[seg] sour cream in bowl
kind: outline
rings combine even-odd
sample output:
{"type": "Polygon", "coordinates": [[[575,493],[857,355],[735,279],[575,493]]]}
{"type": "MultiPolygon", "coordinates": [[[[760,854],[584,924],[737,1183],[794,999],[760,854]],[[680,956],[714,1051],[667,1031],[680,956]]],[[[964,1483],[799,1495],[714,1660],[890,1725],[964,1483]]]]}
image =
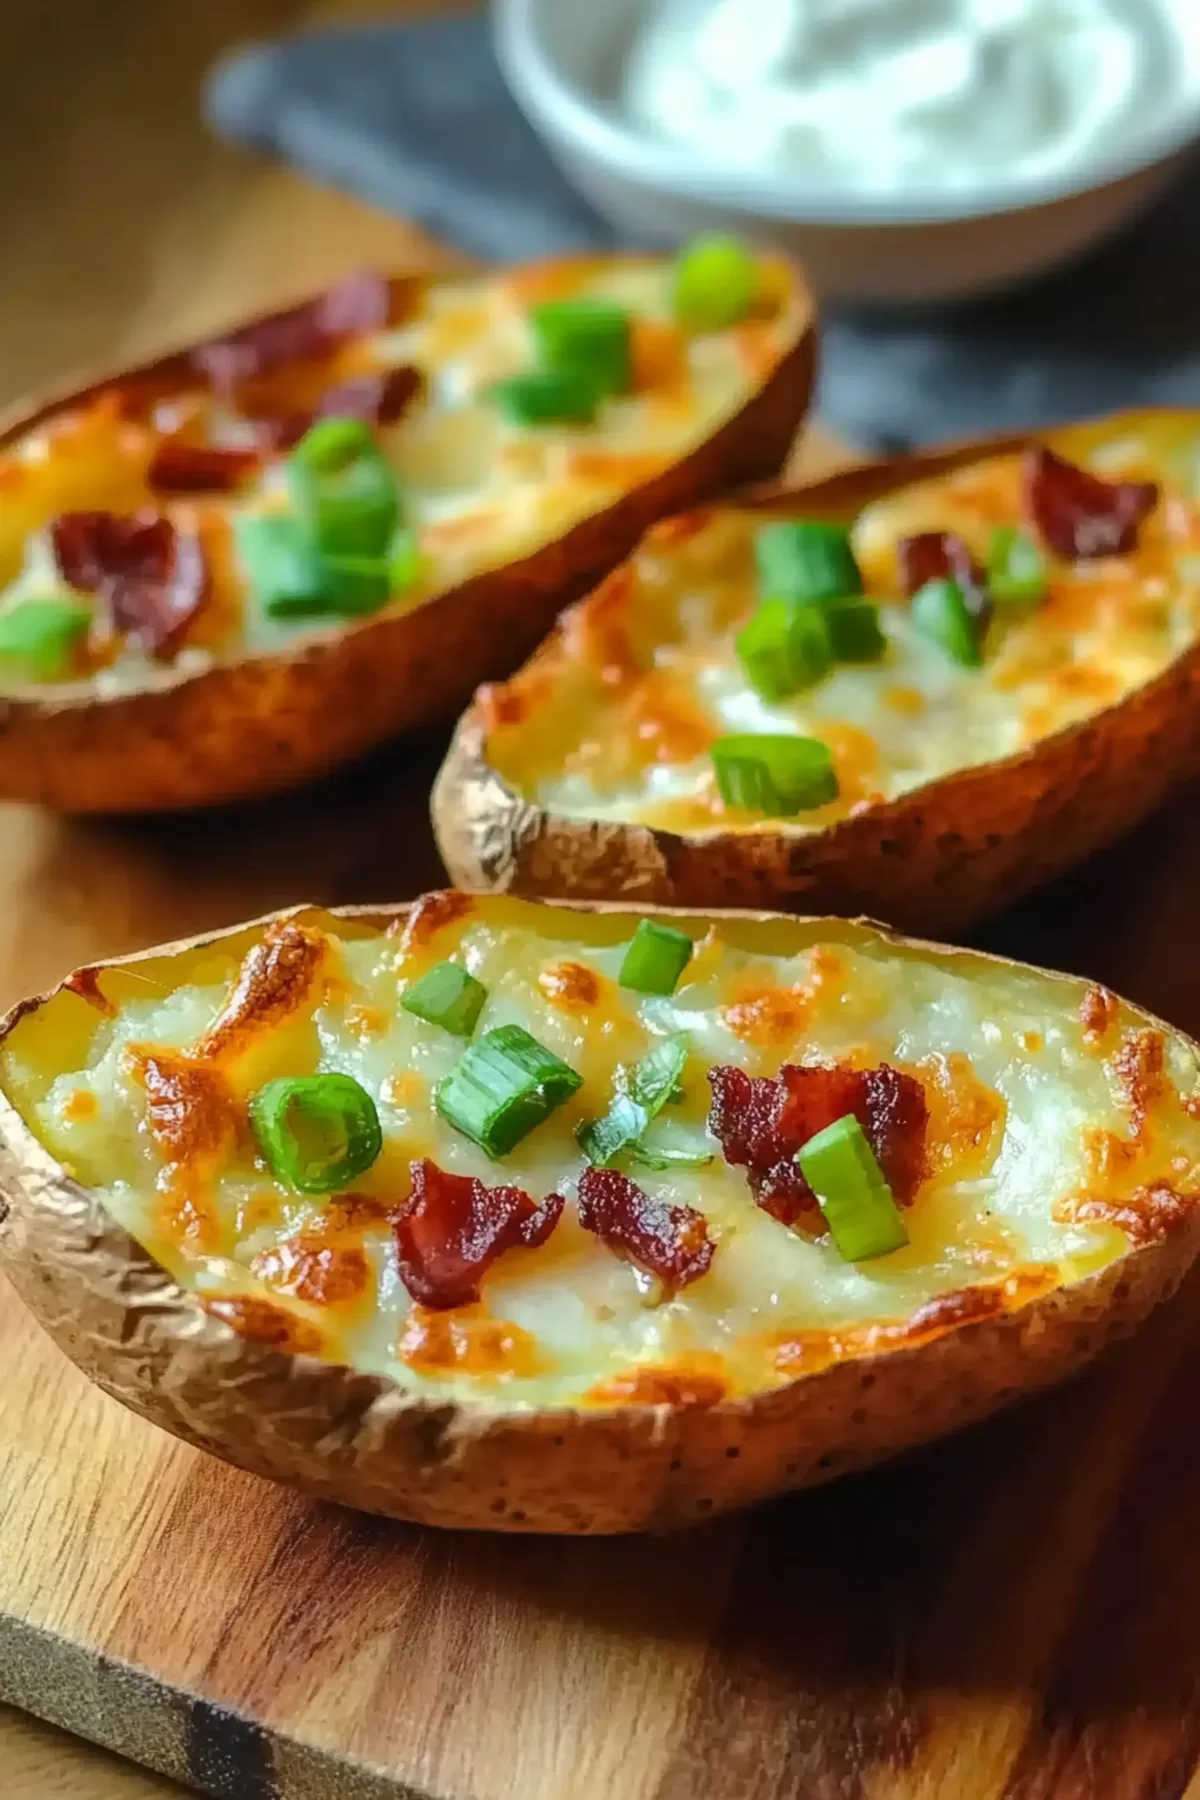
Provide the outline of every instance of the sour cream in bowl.
{"type": "Polygon", "coordinates": [[[1161,186],[1200,129],[1200,0],[605,0],[496,0],[498,50],[517,98],[575,182],[623,231],[669,238],[716,226],[794,243],[825,297],[894,300],[956,296],[1012,282],[1066,259],[1121,224],[1161,186]]]}

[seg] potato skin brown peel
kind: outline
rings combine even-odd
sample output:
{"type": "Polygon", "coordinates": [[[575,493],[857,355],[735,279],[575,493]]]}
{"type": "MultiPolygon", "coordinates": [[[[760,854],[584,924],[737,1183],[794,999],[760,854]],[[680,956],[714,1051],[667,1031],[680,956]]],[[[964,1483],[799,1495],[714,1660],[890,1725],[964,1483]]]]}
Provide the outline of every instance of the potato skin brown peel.
{"type": "MultiPolygon", "coordinates": [[[[776,475],[806,414],[815,375],[816,313],[798,268],[789,266],[799,306],[795,335],[741,408],[690,453],[516,562],[472,576],[409,611],[369,618],[320,640],[195,671],[152,669],[142,687],[104,698],[83,682],[0,695],[0,799],[34,802],[68,814],[146,812],[216,805],[273,794],[315,779],[395,735],[455,717],[480,681],[511,673],[543,637],[561,607],[589,590],[655,520],[738,483],[776,475]]],[[[123,382],[163,393],[188,376],[189,348],[55,392],[0,416],[0,450],[59,411],[123,382]]],[[[401,275],[391,281],[394,308],[432,282],[401,275]]]]}
{"type": "MultiPolygon", "coordinates": [[[[433,790],[432,813],[439,849],[453,880],[465,888],[542,898],[617,899],[653,906],[741,908],[879,916],[901,929],[952,936],[1085,859],[1136,826],[1200,770],[1200,645],[1194,645],[1124,699],[1007,757],[951,773],[816,831],[771,827],[759,830],[676,832],[643,824],[566,816],[521,796],[489,761],[486,723],[477,701],[461,717],[433,790]]],[[[852,468],[798,489],[767,491],[738,502],[770,518],[798,512],[841,517],[916,481],[951,473],[986,455],[1024,450],[1033,438],[1006,436],[852,468]]]]}
{"type": "MultiPolygon", "coordinates": [[[[201,1308],[36,1139],[7,1098],[0,1096],[0,1257],[12,1284],[49,1334],[88,1376],[133,1411],[200,1448],[258,1474],[367,1511],[438,1526],[590,1534],[672,1528],[871,1464],[990,1413],[1008,1401],[1062,1379],[1142,1321],[1179,1283],[1200,1247],[1200,1205],[1191,1205],[1176,1229],[1081,1279],[971,1321],[969,1307],[892,1350],[850,1356],[751,1397],[709,1405],[636,1405],[508,1411],[413,1396],[387,1379],[257,1344],[201,1308]]],[[[868,937],[918,955],[930,947],[962,969],[1010,967],[1004,959],[919,945],[868,926],[833,923],[853,943],[868,937]]],[[[294,911],[384,927],[408,908],[294,911]]],[[[120,967],[246,933],[244,926],[99,967],[120,967]]],[[[20,1019],[53,999],[48,995],[19,1005],[0,1026],[1,1045],[20,1019]]],[[[750,927],[803,929],[806,922],[760,914],[750,927]]],[[[580,914],[619,913],[621,908],[580,905],[580,914]]],[[[1137,1021],[1170,1031],[1133,1008],[1137,1021]]]]}

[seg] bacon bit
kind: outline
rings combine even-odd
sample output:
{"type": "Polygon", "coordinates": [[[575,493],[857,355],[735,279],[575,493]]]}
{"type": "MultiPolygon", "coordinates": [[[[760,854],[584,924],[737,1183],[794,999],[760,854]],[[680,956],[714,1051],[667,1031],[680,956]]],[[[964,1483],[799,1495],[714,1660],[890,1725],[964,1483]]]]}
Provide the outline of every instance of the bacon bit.
{"type": "Polygon", "coordinates": [[[395,1203],[377,1196],[355,1191],[350,1191],[332,1197],[326,1205],[321,1222],[322,1235],[328,1239],[336,1239],[347,1235],[358,1237],[366,1230],[390,1225],[394,1220],[397,1210],[395,1203]]]}
{"type": "Polygon", "coordinates": [[[1112,1060],[1111,1067],[1130,1108],[1134,1139],[1139,1143],[1145,1143],[1151,1110],[1166,1099],[1170,1088],[1165,1076],[1165,1043],[1161,1032],[1143,1028],[1128,1035],[1112,1060]]]}
{"type": "Polygon", "coordinates": [[[1139,1188],[1125,1201],[1109,1201],[1093,1196],[1082,1196],[1057,1202],[1053,1210],[1056,1221],[1063,1223],[1099,1223],[1113,1226],[1125,1234],[1132,1248],[1141,1248],[1170,1236],[1190,1222],[1197,1204],[1198,1196],[1180,1194],[1163,1181],[1139,1188]]]}
{"type": "Polygon", "coordinates": [[[381,425],[391,425],[398,421],[424,390],[424,378],[420,370],[411,365],[401,365],[391,369],[368,372],[352,377],[326,390],[317,404],[315,417],[343,417],[381,425]]]}
{"type": "Polygon", "coordinates": [[[368,1288],[369,1264],[361,1248],[336,1248],[322,1242],[323,1233],[319,1226],[315,1233],[304,1232],[261,1253],[251,1264],[252,1272],[265,1283],[300,1299],[319,1305],[340,1305],[359,1299],[368,1288]]]}
{"type": "Polygon", "coordinates": [[[515,1186],[488,1188],[479,1178],[448,1174],[427,1158],[411,1163],[411,1194],[393,1219],[398,1251],[398,1271],[412,1298],[435,1310],[446,1310],[479,1301],[482,1278],[504,1252],[520,1247],[535,1248],[545,1242],[558,1222],[564,1205],[563,1197],[552,1193],[539,1206],[526,1192],[515,1186]]]}
{"type": "Polygon", "coordinates": [[[234,490],[258,468],[261,457],[256,449],[242,449],[192,444],[179,437],[167,437],[158,444],[149,466],[147,480],[150,487],[159,492],[178,494],[202,493],[207,491],[226,492],[234,490]]]}
{"type": "Polygon", "coordinates": [[[661,1281],[671,1293],[704,1276],[711,1264],[715,1248],[704,1215],[692,1207],[674,1205],[652,1198],[626,1176],[613,1169],[588,1168],[580,1177],[578,1187],[578,1208],[580,1224],[609,1247],[661,1281]]]}
{"type": "Polygon", "coordinates": [[[167,1160],[195,1172],[197,1163],[217,1161],[229,1153],[236,1141],[241,1121],[236,1100],[221,1073],[200,1063],[181,1051],[150,1046],[130,1046],[125,1054],[132,1077],[142,1085],[147,1095],[147,1124],[154,1143],[167,1160]]]}
{"type": "Polygon", "coordinates": [[[77,1089],[67,1096],[61,1108],[61,1116],[65,1122],[76,1123],[95,1118],[99,1110],[98,1102],[94,1093],[86,1089],[77,1089]]]}
{"type": "Polygon", "coordinates": [[[406,1320],[398,1345],[399,1358],[411,1367],[431,1373],[465,1371],[480,1377],[536,1374],[541,1366],[537,1344],[531,1334],[512,1322],[492,1319],[475,1308],[438,1312],[414,1304],[406,1320]]]}
{"type": "Polygon", "coordinates": [[[124,516],[101,511],[63,513],[49,523],[56,564],[65,581],[77,590],[96,593],[106,602],[114,627],[151,655],[164,659],[175,650],[208,593],[208,572],[198,536],[177,530],[169,519],[148,510],[124,516]]]}
{"type": "Polygon", "coordinates": [[[244,1337],[268,1347],[299,1354],[318,1355],[322,1348],[322,1336],[315,1326],[298,1318],[261,1297],[244,1295],[231,1297],[201,1297],[200,1304],[205,1311],[223,1321],[244,1337]]]}
{"type": "Polygon", "coordinates": [[[900,579],[904,593],[911,598],[930,581],[947,578],[956,582],[962,591],[970,613],[985,624],[990,617],[991,605],[987,595],[985,573],[964,540],[953,533],[927,532],[903,539],[896,545],[900,579]]]}
{"type": "Polygon", "coordinates": [[[1092,1045],[1098,1044],[1110,1031],[1118,1015],[1119,1004],[1115,996],[1106,988],[1098,984],[1091,984],[1085,992],[1080,1004],[1078,1015],[1085,1040],[1092,1045]]]}
{"type": "Polygon", "coordinates": [[[230,396],[240,383],[290,363],[308,360],[329,352],[349,338],[387,325],[390,307],[390,289],[385,276],[366,269],[351,275],[318,297],[194,348],[189,361],[222,393],[230,396]]]}
{"type": "Polygon", "coordinates": [[[406,952],[418,947],[427,945],[435,935],[447,926],[470,915],[475,910],[475,899],[470,895],[452,890],[440,890],[423,895],[408,912],[406,918],[393,921],[387,932],[388,937],[401,934],[401,949],[406,952]]]}
{"type": "Polygon", "coordinates": [[[281,1024],[304,1004],[330,947],[324,932],[288,919],[269,926],[260,942],[250,949],[224,1007],[195,1050],[198,1058],[215,1061],[239,1058],[266,1031],[281,1024]]]}
{"type": "Polygon", "coordinates": [[[595,971],[585,965],[566,960],[545,966],[540,972],[538,978],[539,989],[551,1004],[566,1012],[585,1012],[597,1004],[601,993],[601,979],[595,971]]]}
{"type": "Polygon", "coordinates": [[[1024,464],[1025,503],[1045,544],[1061,558],[1087,560],[1128,553],[1136,547],[1141,526],[1157,504],[1161,490],[1155,482],[1109,482],[1073,464],[1043,446],[1029,451],[1024,464]]]}
{"type": "Polygon", "coordinates": [[[730,1166],[743,1167],[756,1202],[781,1223],[820,1232],[824,1227],[816,1199],[794,1160],[796,1152],[815,1134],[849,1113],[861,1124],[898,1203],[909,1206],[926,1172],[927,1097],[920,1081],[885,1064],[868,1071],[840,1067],[784,1065],[778,1077],[751,1077],[738,1067],[718,1066],[708,1072],[714,1098],[708,1123],[730,1166]]]}
{"type": "Polygon", "coordinates": [[[929,1108],[928,1161],[931,1166],[936,1158],[943,1166],[961,1176],[986,1173],[1002,1146],[1007,1107],[1001,1095],[977,1075],[968,1056],[959,1050],[945,1055],[936,1052],[915,1065],[927,1081],[924,1094],[929,1108]]]}
{"type": "Polygon", "coordinates": [[[642,1367],[628,1370],[592,1388],[586,1395],[587,1401],[600,1405],[627,1405],[707,1408],[720,1403],[727,1395],[727,1384],[723,1376],[702,1370],[642,1367]]]}
{"type": "Polygon", "coordinates": [[[100,971],[92,966],[75,971],[68,977],[62,986],[75,994],[106,1017],[117,1017],[117,1006],[102,993],[99,983],[100,971]]]}

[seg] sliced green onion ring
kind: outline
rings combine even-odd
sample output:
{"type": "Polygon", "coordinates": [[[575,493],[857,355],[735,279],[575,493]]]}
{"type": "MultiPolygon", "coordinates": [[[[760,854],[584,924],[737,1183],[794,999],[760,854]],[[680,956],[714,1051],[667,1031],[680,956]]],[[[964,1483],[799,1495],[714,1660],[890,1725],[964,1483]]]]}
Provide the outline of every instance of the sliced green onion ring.
{"type": "Polygon", "coordinates": [[[400,500],[396,479],[366,426],[357,421],[329,417],[314,424],[289,457],[285,470],[292,502],[317,551],[325,557],[384,558],[401,515],[400,500]]]}
{"type": "Polygon", "coordinates": [[[249,1100],[249,1115],[255,1138],[274,1176],[302,1194],[326,1194],[342,1189],[372,1166],[383,1147],[377,1108],[370,1094],[352,1076],[330,1072],[309,1077],[276,1079],[268,1083],[249,1100]]]}
{"type": "Polygon", "coordinates": [[[872,1149],[856,1117],[847,1114],[810,1139],[797,1154],[796,1162],[818,1201],[836,1247],[846,1261],[857,1262],[883,1255],[904,1246],[909,1240],[904,1221],[872,1149]]]}
{"type": "Polygon", "coordinates": [[[623,959],[618,979],[622,987],[646,994],[667,995],[673,993],[694,952],[694,941],[688,934],[648,919],[643,919],[639,923],[623,959]]]}
{"type": "Polygon", "coordinates": [[[735,637],[736,652],[750,685],[767,702],[781,701],[818,683],[831,667],[831,645],[823,611],[815,607],[799,607],[785,600],[764,601],[745,627],[735,637]]]}
{"type": "Polygon", "coordinates": [[[775,817],[788,817],[826,804],[838,797],[839,785],[831,753],[822,741],[808,737],[749,734],[735,734],[716,739],[710,750],[720,795],[725,804],[775,817]]]}
{"type": "Polygon", "coordinates": [[[582,1076],[520,1026],[514,1024],[495,1028],[467,1047],[454,1070],[435,1089],[435,1108],[448,1123],[474,1141],[492,1158],[502,1158],[582,1086],[582,1076]]]}
{"type": "Polygon", "coordinates": [[[979,620],[970,611],[961,586],[950,578],[939,578],[929,582],[916,593],[911,603],[913,624],[920,634],[936,644],[955,661],[966,667],[980,667],[983,659],[980,644],[979,620]]]}
{"type": "Polygon", "coordinates": [[[469,1037],[474,1030],[488,997],[487,988],[466,970],[451,961],[443,961],[433,966],[402,994],[400,1002],[403,1009],[458,1036],[469,1037]]]}
{"type": "Polygon", "coordinates": [[[757,260],[741,240],[733,236],[713,235],[697,238],[683,248],[675,264],[673,301],[676,318],[686,329],[700,333],[721,331],[738,323],[750,313],[760,291],[761,277],[757,260]]]}
{"type": "Polygon", "coordinates": [[[28,595],[0,613],[0,670],[31,681],[55,680],[69,673],[76,649],[89,632],[94,611],[89,604],[70,595],[52,595],[43,596],[28,595]]]}
{"type": "Polygon", "coordinates": [[[881,627],[879,607],[867,598],[854,598],[826,603],[820,610],[834,662],[845,664],[864,664],[878,662],[887,652],[887,639],[881,627]]]}
{"type": "Polygon", "coordinates": [[[999,604],[1032,605],[1045,599],[1048,587],[1048,568],[1044,554],[1035,540],[1017,528],[1000,526],[991,533],[987,555],[987,590],[991,598],[999,604]]]}
{"type": "Polygon", "coordinates": [[[627,309],[612,302],[589,299],[550,301],[531,308],[529,320],[542,370],[585,377],[597,397],[627,393],[631,385],[631,321],[627,309]]]}
{"type": "Polygon", "coordinates": [[[556,423],[591,423],[596,415],[598,396],[593,381],[577,371],[531,370],[494,383],[490,389],[491,397],[503,416],[511,423],[523,427],[532,427],[556,423]]]}
{"type": "Polygon", "coordinates": [[[803,604],[856,598],[863,593],[863,579],[854,554],[849,531],[844,525],[820,520],[781,520],[762,526],[755,535],[754,550],[761,597],[765,599],[784,599],[803,604]]]}

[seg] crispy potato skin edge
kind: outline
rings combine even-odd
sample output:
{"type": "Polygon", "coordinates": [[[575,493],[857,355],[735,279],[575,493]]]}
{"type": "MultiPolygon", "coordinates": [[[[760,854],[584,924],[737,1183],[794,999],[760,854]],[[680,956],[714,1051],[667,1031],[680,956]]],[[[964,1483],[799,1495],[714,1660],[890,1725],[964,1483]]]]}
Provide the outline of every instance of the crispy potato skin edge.
{"type": "MultiPolygon", "coordinates": [[[[1200,769],[1200,651],[1197,645],[1126,699],[1005,759],[955,773],[815,833],[776,830],[679,834],[634,824],[573,818],[547,811],[519,796],[488,762],[484,722],[473,704],[460,721],[433,790],[432,812],[439,849],[453,880],[465,888],[540,897],[603,898],[634,905],[774,909],[881,917],[901,929],[953,935],[1092,854],[1137,825],[1200,769]]],[[[916,479],[947,473],[988,453],[1023,448],[1031,439],[1009,436],[857,467],[799,489],[750,497],[748,504],[766,514],[859,508],[916,479]]]]}
{"type": "MultiPolygon", "coordinates": [[[[145,812],[221,804],[280,791],[313,779],[403,731],[454,718],[480,681],[513,672],[547,631],[561,607],[593,587],[655,520],[738,483],[776,476],[807,412],[817,364],[815,308],[798,267],[792,270],[803,313],[797,336],[744,407],[687,457],[520,561],[479,574],[405,614],[374,619],[288,653],[249,658],[188,676],[164,669],[141,691],[105,700],[83,691],[0,699],[0,799],[31,801],[68,813],[145,812]]],[[[168,382],[186,367],[186,349],[43,398],[0,419],[0,449],[59,408],[127,379],[168,382]]],[[[392,280],[393,304],[426,280],[403,275],[392,280]]]]}
{"type": "MultiPolygon", "coordinates": [[[[133,1411],[191,1443],[246,1470],[366,1511],[443,1527],[583,1534],[670,1529],[871,1464],[989,1414],[1010,1400],[1062,1379],[1140,1323],[1179,1284],[1200,1247],[1200,1206],[1175,1234],[1125,1254],[1099,1273],[994,1317],[948,1329],[901,1349],[846,1360],[760,1395],[709,1407],[666,1406],[495,1413],[406,1395],[388,1380],[256,1345],[201,1309],[39,1143],[0,1094],[0,1258],[13,1285],[50,1336],[92,1380],[133,1411]]],[[[407,908],[338,909],[337,916],[383,925],[407,908]]],[[[881,936],[903,948],[924,948],[870,926],[837,923],[840,932],[881,936]]],[[[54,996],[46,995],[18,1006],[0,1026],[0,1044],[20,1018],[54,996]]],[[[971,965],[1007,966],[1005,959],[933,947],[971,965]]],[[[102,966],[119,966],[188,948],[182,943],[102,966]]],[[[622,908],[583,906],[581,912],[619,912],[622,908]]],[[[232,932],[188,941],[204,945],[232,932]]]]}

